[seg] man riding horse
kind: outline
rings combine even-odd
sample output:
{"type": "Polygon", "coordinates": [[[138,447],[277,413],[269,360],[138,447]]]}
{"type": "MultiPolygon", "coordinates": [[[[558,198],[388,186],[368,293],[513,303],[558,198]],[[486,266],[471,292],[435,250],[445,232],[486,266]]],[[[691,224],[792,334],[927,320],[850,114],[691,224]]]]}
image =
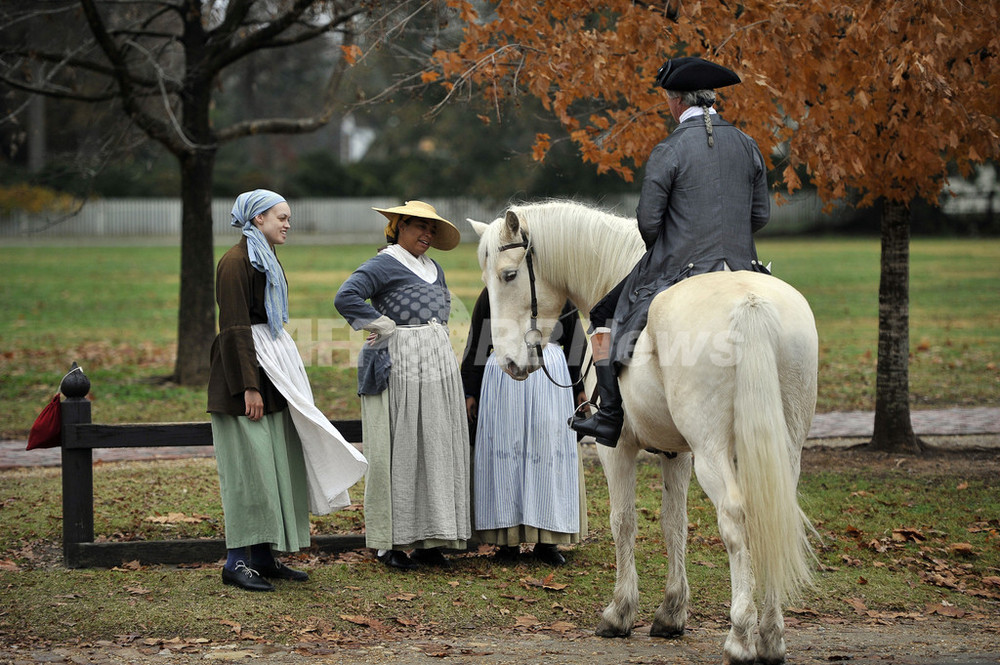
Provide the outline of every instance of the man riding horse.
{"type": "Polygon", "coordinates": [[[717,97],[714,89],[740,83],[740,78],[731,70],[695,57],[669,59],[660,69],[655,82],[666,90],[668,106],[678,126],[650,153],[636,213],[639,229],[647,250],[630,273],[590,311],[592,347],[601,407],[590,418],[572,418],[570,427],[606,446],[616,447],[623,425],[623,408],[616,370],[629,362],[636,338],[645,326],[650,303],[658,293],[688,276],[722,270],[747,270],[768,272],[758,260],[752,234],[767,224],[770,208],[765,161],[755,141],[717,114],[713,106],[717,97]]]}

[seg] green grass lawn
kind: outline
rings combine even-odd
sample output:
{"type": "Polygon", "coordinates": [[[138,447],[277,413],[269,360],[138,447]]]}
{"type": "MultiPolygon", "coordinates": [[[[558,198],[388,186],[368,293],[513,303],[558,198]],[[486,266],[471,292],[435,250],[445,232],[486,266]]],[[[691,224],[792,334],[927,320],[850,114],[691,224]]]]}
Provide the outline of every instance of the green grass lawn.
{"type": "MultiPolygon", "coordinates": [[[[616,577],[606,487],[601,469],[592,458],[587,463],[589,538],[570,552],[570,566],[554,571],[529,563],[498,567],[484,552],[462,556],[450,571],[424,571],[406,578],[392,575],[365,553],[322,554],[306,550],[290,560],[313,575],[309,585],[284,584],[277,594],[248,595],[220,584],[218,562],[184,567],[128,565],[111,570],[66,570],[59,567],[61,538],[60,469],[30,468],[0,471],[0,641],[10,644],[184,639],[213,641],[256,639],[293,643],[311,634],[335,643],[339,635],[371,635],[351,617],[368,617],[407,634],[423,635],[454,628],[510,627],[528,614],[543,625],[570,624],[584,632],[594,627],[616,577]]],[[[206,420],[204,391],[164,383],[175,358],[179,251],[170,247],[44,247],[0,248],[10,278],[0,288],[0,395],[7,407],[0,418],[0,436],[22,437],[72,361],[79,362],[92,380],[94,422],[206,420]]],[[[860,605],[874,618],[935,612],[995,613],[997,574],[1000,564],[996,517],[1000,512],[992,457],[956,470],[947,461],[931,460],[918,472],[909,464],[875,455],[843,466],[825,460],[804,465],[800,487],[802,506],[819,531],[817,586],[787,613],[793,620],[854,621],[860,605]]],[[[1000,241],[917,240],[913,243],[911,279],[911,382],[914,406],[1000,405],[1000,241]]],[[[877,240],[761,240],[759,250],[777,275],[803,291],[815,311],[821,339],[820,411],[872,408],[875,366],[879,251],[877,240]]],[[[99,540],[221,537],[223,526],[214,459],[95,465],[95,530],[99,540]]],[[[320,408],[332,418],[359,417],[352,357],[362,338],[338,321],[331,303],[337,287],[375,248],[293,245],[279,251],[291,282],[291,325],[302,349],[320,408]]],[[[712,507],[695,481],[690,490],[688,566],[693,626],[725,626],[729,600],[728,566],[712,507]]],[[[658,526],[660,477],[648,458],[639,466],[637,562],[641,587],[641,619],[649,621],[661,598],[667,562],[658,526]]],[[[464,348],[466,315],[482,285],[473,245],[462,245],[456,252],[437,253],[456,298],[452,329],[457,352],[464,348]]],[[[363,481],[352,488],[353,508],[312,520],[314,533],[360,532],[363,527],[363,481]]]]}
{"type": "MultiPolygon", "coordinates": [[[[372,629],[354,624],[350,617],[367,617],[411,636],[511,626],[529,614],[542,626],[565,622],[582,631],[592,630],[610,596],[616,574],[607,489],[599,463],[592,455],[585,461],[590,531],[585,542],[568,549],[569,565],[555,570],[530,561],[499,565],[491,560],[489,548],[454,557],[453,568],[401,574],[388,571],[367,552],[328,554],[307,550],[285,559],[312,574],[309,584],[280,583],[277,594],[251,594],[221,585],[219,562],[182,566],[144,566],[135,562],[112,569],[62,569],[59,468],[30,468],[0,471],[3,518],[0,531],[0,643],[126,641],[137,639],[271,640],[291,644],[316,631],[332,641],[341,634],[372,640],[372,629]],[[242,626],[242,638],[233,634],[233,624],[242,626]]],[[[995,490],[996,460],[915,463],[845,451],[814,460],[806,450],[800,489],[802,506],[818,530],[815,586],[789,608],[786,615],[806,621],[837,623],[929,614],[937,606],[943,611],[995,616],[1000,552],[996,515],[1000,514],[1000,497],[995,490]],[[867,618],[855,614],[859,602],[870,612],[867,618]]],[[[223,524],[214,459],[100,464],[95,469],[95,530],[99,539],[117,540],[222,537],[223,524]]],[[[695,481],[689,493],[687,571],[691,587],[691,626],[725,626],[730,598],[728,558],[718,533],[715,510],[695,481]]],[[[643,455],[638,468],[636,557],[640,584],[640,620],[649,622],[662,597],[668,562],[659,528],[661,479],[654,456],[643,455]]],[[[360,532],[363,525],[363,480],[351,490],[354,507],[312,520],[314,533],[360,532]]]]}
{"type": "MultiPolygon", "coordinates": [[[[0,397],[6,406],[0,418],[0,438],[25,437],[34,417],[53,393],[72,362],[79,362],[91,380],[95,423],[207,420],[204,389],[180,387],[161,380],[172,372],[175,357],[180,256],[178,247],[97,246],[45,246],[0,247],[0,257],[8,275],[0,289],[0,397]]],[[[914,408],[1000,403],[1000,240],[917,240],[911,244],[911,391],[914,408]]],[[[773,272],[805,294],[815,312],[820,338],[819,411],[873,409],[876,362],[879,247],[877,239],[761,239],[758,248],[762,259],[773,262],[773,272]]],[[[290,282],[290,328],[298,342],[311,379],[318,406],[333,419],[360,417],[355,389],[354,358],[363,336],[348,330],[332,307],[335,291],[352,270],[374,253],[373,246],[295,245],[294,239],[278,251],[290,282]]],[[[482,286],[474,245],[465,243],[451,253],[432,252],[444,268],[455,298],[451,329],[457,354],[464,348],[468,314],[482,286]]],[[[229,246],[219,246],[215,253],[220,256],[229,246]]]]}

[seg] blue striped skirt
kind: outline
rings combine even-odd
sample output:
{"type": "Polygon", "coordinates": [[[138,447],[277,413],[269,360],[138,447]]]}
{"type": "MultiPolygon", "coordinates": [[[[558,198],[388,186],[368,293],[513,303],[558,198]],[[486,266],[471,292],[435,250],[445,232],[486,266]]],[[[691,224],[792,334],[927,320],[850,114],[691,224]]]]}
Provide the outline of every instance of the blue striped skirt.
{"type": "MultiPolygon", "coordinates": [[[[491,354],[485,368],[479,403],[474,468],[474,504],[475,526],[476,530],[499,530],[522,525],[562,533],[580,533],[580,469],[577,439],[566,423],[574,409],[573,389],[556,387],[541,371],[532,373],[526,381],[515,381],[503,372],[491,354]]],[[[560,347],[550,343],[544,350],[544,360],[555,381],[565,385],[571,383],[566,362],[560,347]]]]}

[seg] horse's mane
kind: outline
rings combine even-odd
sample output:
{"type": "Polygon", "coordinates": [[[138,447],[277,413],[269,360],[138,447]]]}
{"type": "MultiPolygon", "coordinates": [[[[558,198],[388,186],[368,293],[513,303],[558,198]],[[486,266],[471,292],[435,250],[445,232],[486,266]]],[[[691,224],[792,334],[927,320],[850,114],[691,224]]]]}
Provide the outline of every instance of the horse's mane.
{"type": "MultiPolygon", "coordinates": [[[[522,222],[538,257],[536,269],[540,278],[578,294],[576,304],[580,307],[591,307],[628,273],[646,249],[638,232],[636,220],[616,215],[597,208],[570,201],[553,200],[545,202],[515,205],[510,208],[522,222]]],[[[480,262],[485,258],[483,251],[494,255],[499,245],[499,224],[493,224],[489,242],[480,247],[480,262]]]]}

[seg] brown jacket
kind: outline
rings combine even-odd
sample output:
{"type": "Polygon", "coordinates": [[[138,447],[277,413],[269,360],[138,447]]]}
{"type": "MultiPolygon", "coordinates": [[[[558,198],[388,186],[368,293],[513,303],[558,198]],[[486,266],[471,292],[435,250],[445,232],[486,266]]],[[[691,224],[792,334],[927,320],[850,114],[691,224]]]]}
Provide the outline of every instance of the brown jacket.
{"type": "Polygon", "coordinates": [[[266,274],[257,270],[250,264],[247,248],[247,238],[243,238],[222,256],[217,266],[216,293],[219,315],[219,333],[214,340],[211,351],[210,377],[207,392],[209,412],[240,416],[245,416],[244,391],[255,387],[262,395],[265,413],[277,412],[287,407],[287,402],[258,365],[251,329],[252,324],[267,323],[264,300],[266,274]]]}

